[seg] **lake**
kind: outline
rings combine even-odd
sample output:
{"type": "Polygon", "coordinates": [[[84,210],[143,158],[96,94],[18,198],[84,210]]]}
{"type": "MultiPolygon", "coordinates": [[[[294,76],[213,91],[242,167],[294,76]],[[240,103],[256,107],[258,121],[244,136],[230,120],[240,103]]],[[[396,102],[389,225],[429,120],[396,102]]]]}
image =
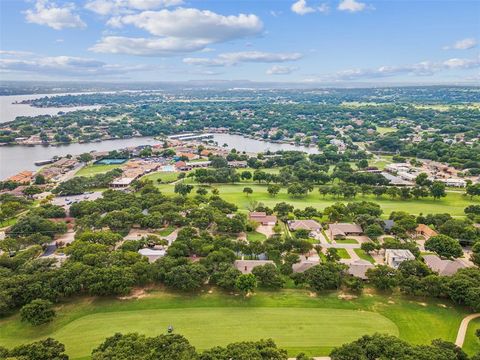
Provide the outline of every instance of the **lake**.
{"type": "MultiPolygon", "coordinates": [[[[75,155],[92,151],[105,151],[118,150],[127,147],[133,147],[141,145],[153,145],[161,142],[150,137],[109,140],[92,143],[78,143],[56,146],[46,146],[42,145],[30,146],[0,146],[0,180],[13,175],[23,170],[38,170],[34,163],[41,160],[48,160],[55,156],[75,155]]],[[[38,108],[25,104],[12,104],[17,102],[34,99],[46,96],[63,95],[68,94],[36,94],[29,95],[0,96],[0,123],[14,120],[18,116],[56,115],[60,111],[66,112],[81,109],[95,109],[101,106],[89,106],[50,108],[38,108]]],[[[247,138],[240,135],[226,134],[214,134],[213,139],[220,146],[227,144],[226,148],[249,152],[259,152],[285,150],[296,150],[311,153],[317,153],[318,149],[288,144],[279,144],[247,138]]],[[[70,93],[70,95],[80,94],[82,93],[70,93]]]]}
{"type": "Polygon", "coordinates": [[[68,112],[79,110],[88,110],[97,109],[102,106],[97,105],[68,107],[54,107],[42,108],[30,106],[29,104],[17,104],[14,102],[20,102],[26,100],[31,100],[41,98],[47,96],[74,95],[83,94],[85,93],[62,93],[60,94],[46,94],[22,95],[0,96],[0,123],[3,123],[15,120],[16,116],[27,116],[50,115],[57,115],[59,111],[68,112]]]}

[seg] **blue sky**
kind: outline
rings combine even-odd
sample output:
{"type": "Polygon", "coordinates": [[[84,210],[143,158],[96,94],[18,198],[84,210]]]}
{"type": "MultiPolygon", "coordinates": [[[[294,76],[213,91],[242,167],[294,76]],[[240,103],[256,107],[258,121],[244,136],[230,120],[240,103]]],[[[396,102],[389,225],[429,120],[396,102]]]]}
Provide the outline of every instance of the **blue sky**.
{"type": "Polygon", "coordinates": [[[115,81],[239,80],[321,83],[387,83],[479,83],[480,1],[334,0],[329,1],[299,0],[228,0],[224,1],[152,0],[2,0],[0,4],[1,48],[0,69],[1,80],[111,80],[115,81]]]}

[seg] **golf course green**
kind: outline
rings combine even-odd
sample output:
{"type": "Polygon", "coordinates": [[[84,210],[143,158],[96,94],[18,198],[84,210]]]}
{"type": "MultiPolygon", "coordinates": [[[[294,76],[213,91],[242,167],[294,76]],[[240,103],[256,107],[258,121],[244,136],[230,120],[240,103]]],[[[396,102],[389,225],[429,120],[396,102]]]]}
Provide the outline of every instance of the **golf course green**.
{"type": "MultiPolygon", "coordinates": [[[[451,341],[455,339],[459,324],[467,312],[445,301],[418,299],[369,293],[358,297],[346,297],[337,292],[316,296],[306,291],[290,289],[274,292],[259,292],[248,298],[222,293],[215,289],[195,295],[180,294],[157,290],[146,293],[135,299],[97,298],[79,298],[57,307],[57,316],[52,323],[37,327],[21,322],[19,316],[15,315],[0,321],[0,346],[11,347],[50,336],[64,343],[71,359],[88,359],[91,351],[107,337],[117,332],[139,332],[150,336],[164,333],[169,325],[173,325],[175,332],[185,336],[199,350],[238,341],[272,338],[292,355],[302,352],[312,355],[326,355],[334,347],[353,340],[363,335],[377,332],[392,334],[415,344],[428,343],[436,337],[451,341]]],[[[478,351],[479,346],[468,339],[466,346],[470,352],[478,351]]]]}

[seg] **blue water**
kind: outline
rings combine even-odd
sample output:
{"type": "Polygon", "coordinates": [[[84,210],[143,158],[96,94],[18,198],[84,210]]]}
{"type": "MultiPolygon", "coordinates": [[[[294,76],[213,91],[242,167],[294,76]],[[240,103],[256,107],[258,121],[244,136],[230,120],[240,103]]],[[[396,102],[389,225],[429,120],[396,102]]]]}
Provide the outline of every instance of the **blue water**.
{"type": "Polygon", "coordinates": [[[95,164],[104,165],[116,165],[125,163],[128,160],[126,159],[109,159],[105,158],[95,162],[95,164]]]}
{"type": "Polygon", "coordinates": [[[175,171],[175,167],[172,165],[166,165],[161,167],[161,171],[168,172],[173,172],[175,171]]]}

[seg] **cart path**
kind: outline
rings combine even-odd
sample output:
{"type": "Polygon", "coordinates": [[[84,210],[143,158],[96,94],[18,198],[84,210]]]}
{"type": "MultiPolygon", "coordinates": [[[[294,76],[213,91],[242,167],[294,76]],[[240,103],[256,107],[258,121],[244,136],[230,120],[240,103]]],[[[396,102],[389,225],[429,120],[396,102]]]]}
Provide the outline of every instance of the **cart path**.
{"type": "Polygon", "coordinates": [[[455,343],[457,346],[462,347],[464,342],[469,323],[472,320],[480,317],[480,313],[475,313],[477,314],[472,314],[465,317],[462,321],[460,325],[455,343]]]}

